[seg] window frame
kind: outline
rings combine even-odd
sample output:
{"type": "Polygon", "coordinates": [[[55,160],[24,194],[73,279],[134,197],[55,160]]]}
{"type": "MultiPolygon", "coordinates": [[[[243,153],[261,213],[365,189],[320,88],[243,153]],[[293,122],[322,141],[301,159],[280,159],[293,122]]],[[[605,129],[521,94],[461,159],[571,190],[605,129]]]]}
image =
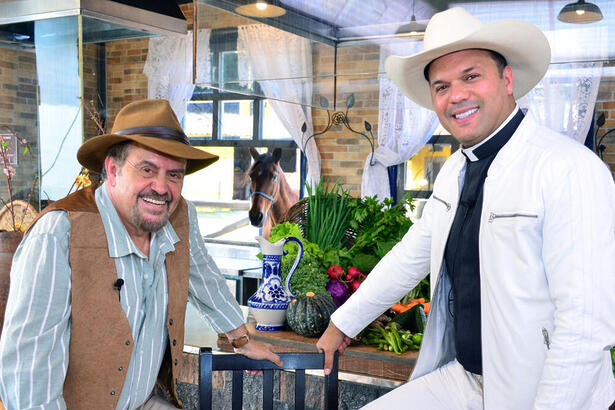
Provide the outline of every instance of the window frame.
{"type": "MultiPolygon", "coordinates": [[[[416,199],[428,199],[432,194],[434,190],[406,190],[405,187],[406,183],[407,163],[409,161],[404,161],[403,163],[398,165],[397,192],[398,198],[402,198],[406,193],[410,193],[411,196],[416,199]]],[[[452,135],[446,134],[434,134],[424,146],[430,145],[434,146],[437,144],[451,144],[451,155],[460,148],[460,144],[452,135]]]]}
{"type": "MultiPolygon", "coordinates": [[[[277,148],[299,148],[292,138],[287,140],[263,139],[263,120],[262,115],[264,102],[267,98],[256,95],[250,95],[226,91],[213,87],[203,87],[202,91],[196,90],[189,101],[212,101],[212,138],[202,137],[190,137],[191,144],[195,146],[248,147],[264,147],[270,150],[277,148]],[[230,100],[243,101],[253,101],[253,124],[252,139],[221,139],[221,102],[230,100]]],[[[212,67],[212,79],[215,79],[214,85],[222,83],[220,67],[222,60],[222,53],[237,50],[237,28],[226,28],[212,30],[210,38],[210,47],[212,67]]],[[[253,84],[258,89],[258,82],[253,84]]]]}

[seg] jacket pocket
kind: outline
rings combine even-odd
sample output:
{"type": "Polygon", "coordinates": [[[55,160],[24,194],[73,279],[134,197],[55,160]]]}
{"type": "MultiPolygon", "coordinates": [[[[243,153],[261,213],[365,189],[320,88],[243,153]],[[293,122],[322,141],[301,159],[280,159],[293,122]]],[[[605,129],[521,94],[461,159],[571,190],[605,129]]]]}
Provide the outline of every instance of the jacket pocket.
{"type": "Polygon", "coordinates": [[[547,350],[550,350],[551,344],[550,334],[548,330],[544,325],[541,329],[542,336],[543,338],[543,342],[546,347],[547,350]]]}
{"type": "Polygon", "coordinates": [[[440,203],[445,206],[447,212],[450,211],[451,207],[452,207],[451,203],[433,194],[432,196],[434,200],[440,203]]]}
{"type": "Polygon", "coordinates": [[[507,220],[511,220],[514,218],[523,218],[538,219],[538,214],[533,212],[527,212],[520,211],[516,212],[490,212],[488,220],[489,223],[494,223],[497,219],[507,220]]]}

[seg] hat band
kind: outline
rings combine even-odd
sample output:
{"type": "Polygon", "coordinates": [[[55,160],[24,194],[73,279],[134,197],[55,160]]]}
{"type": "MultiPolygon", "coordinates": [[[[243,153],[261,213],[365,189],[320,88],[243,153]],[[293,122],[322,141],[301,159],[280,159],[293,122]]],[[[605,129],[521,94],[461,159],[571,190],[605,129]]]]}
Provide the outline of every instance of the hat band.
{"type": "Polygon", "coordinates": [[[188,145],[191,145],[186,135],[182,132],[174,129],[170,129],[165,127],[135,127],[112,132],[113,134],[124,135],[131,135],[138,134],[153,137],[172,140],[188,145]]]}

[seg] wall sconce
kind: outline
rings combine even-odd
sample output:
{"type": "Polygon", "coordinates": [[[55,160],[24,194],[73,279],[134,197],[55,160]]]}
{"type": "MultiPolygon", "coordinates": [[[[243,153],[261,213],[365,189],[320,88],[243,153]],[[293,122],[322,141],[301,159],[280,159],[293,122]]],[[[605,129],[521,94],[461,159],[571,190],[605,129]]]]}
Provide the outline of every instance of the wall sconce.
{"type": "Polygon", "coordinates": [[[302,151],[305,152],[308,141],[315,136],[325,134],[333,125],[342,124],[349,130],[354,133],[362,136],[367,139],[371,146],[370,167],[375,165],[374,157],[375,140],[372,131],[372,126],[368,121],[364,121],[364,125],[366,132],[368,132],[370,136],[365,133],[353,129],[350,125],[347,114],[349,109],[354,105],[355,101],[354,94],[351,93],[346,99],[345,103],[346,105],[346,112],[339,111],[331,113],[328,108],[329,104],[327,99],[320,95],[320,106],[327,110],[328,118],[327,124],[324,130],[320,132],[312,134],[304,141],[305,133],[308,127],[304,121],[301,128],[302,134],[302,151]]]}
{"type": "MultiPolygon", "coordinates": [[[[600,138],[594,145],[594,149],[601,159],[603,159],[603,154],[606,149],[606,146],[602,144],[603,139],[610,134],[615,131],[615,128],[605,132],[600,138]]],[[[597,127],[595,133],[596,138],[599,130],[605,123],[605,114],[601,113],[596,122],[597,127]]]]}
{"type": "Polygon", "coordinates": [[[583,0],[579,0],[576,2],[567,4],[560,12],[557,18],[561,21],[569,23],[580,24],[585,24],[601,20],[603,17],[602,13],[599,7],[592,3],[587,3],[583,0]]]}
{"type": "Polygon", "coordinates": [[[263,0],[257,0],[256,2],[240,6],[235,9],[237,13],[248,17],[267,18],[279,17],[285,14],[287,11],[283,8],[269,3],[263,0]]]}

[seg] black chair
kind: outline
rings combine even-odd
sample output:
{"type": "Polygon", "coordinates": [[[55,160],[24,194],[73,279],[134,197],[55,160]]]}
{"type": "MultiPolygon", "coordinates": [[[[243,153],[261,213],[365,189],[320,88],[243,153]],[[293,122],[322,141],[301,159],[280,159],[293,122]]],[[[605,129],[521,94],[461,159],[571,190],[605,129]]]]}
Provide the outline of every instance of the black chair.
{"type": "MultiPolygon", "coordinates": [[[[200,410],[212,410],[212,371],[232,370],[232,410],[241,410],[243,403],[243,375],[245,370],[263,370],[263,410],[273,409],[273,370],[295,370],[295,409],[305,409],[305,369],[323,369],[324,363],[324,353],[278,353],[283,361],[284,366],[280,367],[266,360],[253,360],[239,354],[212,354],[211,348],[201,348],[199,362],[199,386],[200,410]]],[[[336,352],[334,359],[333,367],[330,375],[325,376],[325,409],[333,410],[338,408],[338,356],[336,352]]]]}

